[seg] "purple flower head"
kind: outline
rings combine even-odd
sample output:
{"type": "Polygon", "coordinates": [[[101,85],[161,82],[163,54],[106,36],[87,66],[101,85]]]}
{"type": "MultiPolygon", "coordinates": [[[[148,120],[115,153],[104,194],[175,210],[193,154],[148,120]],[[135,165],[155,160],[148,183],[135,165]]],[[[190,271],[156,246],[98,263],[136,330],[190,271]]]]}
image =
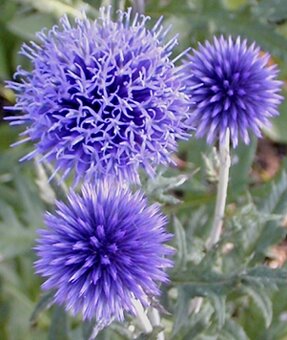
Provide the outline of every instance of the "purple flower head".
{"type": "Polygon", "coordinates": [[[101,10],[100,18],[92,23],[87,18],[77,19],[73,27],[66,17],[62,18],[59,25],[46,33],[42,32],[37,35],[40,44],[23,45],[21,53],[30,59],[32,66],[32,72],[19,68],[15,75],[18,82],[9,82],[8,86],[16,92],[17,102],[12,110],[25,112],[22,116],[10,117],[12,124],[23,124],[29,126],[23,134],[27,136],[24,141],[32,140],[35,144],[35,150],[22,159],[30,159],[39,154],[43,155],[43,159],[54,161],[56,170],[61,172],[64,178],[74,169],[76,180],[84,177],[89,180],[110,175],[133,182],[138,182],[137,170],[141,165],[151,176],[157,164],[167,165],[171,160],[171,154],[176,148],[178,139],[188,138],[185,122],[188,115],[189,103],[185,88],[185,66],[176,67],[174,63],[179,57],[171,59],[172,50],[177,43],[176,37],[166,42],[167,30],[163,30],[160,19],[151,31],[145,27],[148,17],[137,15],[132,21],[130,12],[119,12],[117,22],[110,20],[110,8],[101,10]]]}
{"type": "Polygon", "coordinates": [[[207,143],[213,143],[216,139],[224,140],[227,129],[229,128],[232,143],[235,148],[240,137],[247,145],[249,142],[249,131],[260,137],[260,128],[267,125],[270,117],[278,115],[278,106],[283,98],[278,93],[280,92],[281,82],[275,79],[278,73],[276,66],[268,66],[269,57],[266,53],[263,57],[258,47],[253,44],[249,47],[246,40],[241,41],[239,36],[235,41],[230,37],[225,40],[222,36],[218,38],[214,37],[213,43],[207,42],[203,45],[199,45],[199,49],[190,57],[190,70],[192,77],[188,79],[191,90],[191,109],[194,111],[191,116],[190,122],[197,130],[197,137],[207,137],[207,143]]]}
{"type": "Polygon", "coordinates": [[[45,222],[48,228],[39,232],[36,249],[39,258],[35,264],[37,273],[47,278],[43,286],[43,290],[56,289],[55,302],[63,305],[74,314],[81,312],[85,320],[94,318],[106,324],[114,318],[122,320],[124,311],[134,313],[133,301],[134,297],[147,306],[149,296],[155,296],[161,294],[156,283],[168,281],[165,269],[172,266],[172,261],[164,256],[172,254],[172,250],[163,244],[172,237],[165,231],[166,219],[160,212],[159,206],[155,204],[148,206],[146,200],[140,192],[132,193],[128,189],[108,180],[98,182],[95,186],[89,185],[84,185],[81,195],[71,192],[68,196],[68,203],[58,202],[55,214],[46,213],[45,222]]]}

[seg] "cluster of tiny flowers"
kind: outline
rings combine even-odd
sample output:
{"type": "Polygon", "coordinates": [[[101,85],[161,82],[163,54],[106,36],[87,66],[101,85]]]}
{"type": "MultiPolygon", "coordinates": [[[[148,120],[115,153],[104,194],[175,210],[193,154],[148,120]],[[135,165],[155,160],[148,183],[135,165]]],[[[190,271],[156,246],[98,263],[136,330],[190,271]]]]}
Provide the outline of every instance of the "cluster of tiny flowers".
{"type": "Polygon", "coordinates": [[[38,158],[55,163],[55,173],[61,172],[63,179],[71,174],[76,184],[80,179],[91,184],[84,184],[81,195],[70,191],[67,203],[57,202],[57,211],[45,215],[46,229],[40,230],[36,248],[37,255],[36,272],[46,279],[42,289],[55,291],[55,302],[63,305],[74,314],[82,313],[84,319],[96,319],[106,325],[114,319],[123,320],[124,312],[135,313],[134,298],[145,306],[149,305],[149,298],[160,294],[158,284],[168,282],[166,271],[173,264],[169,257],[173,252],[165,244],[172,237],[164,230],[167,222],[156,204],[149,206],[141,192],[132,193],[126,183],[139,182],[138,170],[141,166],[152,176],[158,164],[168,165],[179,141],[188,138],[190,130],[195,129],[198,137],[206,136],[208,142],[223,141],[229,128],[232,143],[235,148],[240,138],[248,144],[250,131],[260,137],[260,128],[268,123],[269,118],[278,114],[277,108],[282,99],[279,93],[282,82],[276,81],[277,67],[268,65],[269,55],[261,56],[254,44],[248,47],[246,41],[219,38],[200,46],[181,66],[174,65],[186,52],[173,59],[171,55],[177,42],[176,38],[166,41],[168,30],[164,30],[160,19],[151,30],[145,28],[148,17],[137,15],[131,20],[131,11],[120,12],[116,21],[111,21],[111,8],[100,10],[100,18],[93,22],[84,17],[72,25],[66,17],[61,20],[59,27],[38,34],[39,44],[24,45],[20,52],[31,60],[32,70],[17,69],[15,81],[8,82],[8,86],[16,93],[17,103],[9,109],[24,114],[10,117],[11,125],[26,125],[27,129],[21,134],[25,136],[20,142],[32,141],[36,148],[22,159],[38,158]]]}
{"type": "Polygon", "coordinates": [[[108,180],[104,180],[95,185],[85,185],[82,190],[82,196],[72,192],[68,195],[68,203],[57,202],[57,211],[53,214],[46,213],[45,220],[48,229],[40,230],[40,235],[36,249],[39,259],[36,263],[36,271],[47,279],[43,285],[43,289],[56,289],[55,302],[63,304],[74,314],[82,311],[84,319],[91,319],[95,317],[103,323],[109,323],[112,317],[122,321],[124,310],[134,314],[133,299],[137,299],[147,306],[148,296],[156,296],[160,293],[156,282],[167,282],[167,275],[163,270],[171,266],[172,261],[163,257],[171,254],[172,250],[163,244],[170,239],[171,235],[165,232],[166,219],[160,212],[157,204],[148,206],[146,200],[140,192],[132,194],[128,188],[123,189],[121,185],[108,180]]]}
{"type": "Polygon", "coordinates": [[[268,125],[269,117],[278,115],[278,106],[283,98],[279,94],[282,83],[275,79],[278,73],[276,65],[268,66],[269,54],[260,55],[260,49],[253,44],[249,47],[246,40],[241,41],[239,36],[235,41],[231,37],[227,39],[214,37],[213,43],[207,42],[199,47],[189,59],[189,71],[191,75],[188,81],[190,86],[191,104],[191,113],[189,122],[196,128],[196,136],[201,137],[206,137],[208,143],[212,143],[218,139],[223,142],[227,129],[229,129],[232,143],[235,148],[241,138],[247,145],[250,139],[249,132],[253,132],[256,136],[261,137],[260,127],[268,125]]]}
{"type": "Polygon", "coordinates": [[[110,8],[102,10],[100,18],[92,23],[86,18],[76,20],[76,24],[73,28],[66,16],[62,19],[59,27],[55,27],[47,33],[42,32],[37,35],[41,45],[33,43],[23,46],[21,53],[30,59],[33,69],[29,71],[19,68],[15,76],[20,82],[9,82],[8,86],[16,92],[18,103],[11,109],[25,113],[24,115],[12,118],[14,124],[28,125],[28,129],[23,133],[26,137],[23,141],[34,141],[37,148],[23,159],[30,159],[39,154],[46,160],[55,162],[55,167],[64,177],[74,170],[76,181],[84,177],[90,181],[109,175],[131,182],[138,182],[138,168],[143,167],[151,176],[154,172],[154,166],[160,164],[167,165],[171,160],[171,153],[176,150],[177,140],[188,138],[185,122],[188,116],[189,103],[184,80],[186,76],[185,66],[176,67],[171,59],[172,50],[177,43],[176,37],[169,41],[165,41],[168,30],[164,31],[160,19],[151,30],[146,29],[145,25],[149,18],[142,15],[131,20],[131,11],[119,13],[118,20],[114,23],[110,17],[110,8]]]}

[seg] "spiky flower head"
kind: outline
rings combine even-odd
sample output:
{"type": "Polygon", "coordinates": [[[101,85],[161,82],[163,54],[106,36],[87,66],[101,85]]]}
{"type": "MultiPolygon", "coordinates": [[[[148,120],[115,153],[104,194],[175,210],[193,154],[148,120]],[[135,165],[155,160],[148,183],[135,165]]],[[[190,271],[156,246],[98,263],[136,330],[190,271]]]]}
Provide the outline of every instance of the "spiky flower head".
{"type": "Polygon", "coordinates": [[[214,37],[212,44],[207,41],[204,45],[200,44],[198,50],[194,50],[193,56],[189,57],[191,78],[188,79],[191,89],[191,108],[194,112],[191,115],[190,123],[197,129],[196,137],[206,137],[209,144],[218,139],[224,141],[227,129],[229,129],[233,147],[237,146],[239,138],[248,144],[250,139],[249,132],[254,133],[257,137],[261,136],[260,127],[268,125],[269,118],[278,115],[278,106],[283,98],[278,93],[280,92],[281,82],[275,79],[278,73],[276,66],[267,64],[270,60],[268,54],[261,55],[259,48],[253,44],[248,46],[247,41],[240,38],[234,39],[230,37],[226,39],[222,36],[218,38],[214,37]]]}
{"type": "Polygon", "coordinates": [[[32,72],[19,68],[14,77],[21,82],[11,82],[7,85],[17,93],[17,102],[12,110],[25,112],[23,116],[10,118],[16,124],[24,124],[28,126],[24,134],[27,138],[35,143],[35,150],[24,158],[31,158],[38,154],[51,161],[55,161],[57,169],[65,176],[74,168],[76,179],[84,177],[90,180],[103,176],[110,175],[133,182],[138,180],[137,170],[140,165],[152,175],[157,164],[167,165],[171,159],[171,154],[176,148],[178,139],[186,139],[185,121],[187,117],[188,103],[184,82],[185,77],[184,66],[175,67],[175,61],[181,57],[171,59],[172,51],[177,42],[176,37],[167,42],[165,38],[168,30],[164,30],[160,19],[151,30],[145,27],[149,18],[142,15],[131,19],[131,9],[127,12],[119,12],[117,21],[113,22],[110,17],[110,8],[101,10],[100,18],[92,23],[87,18],[77,19],[73,26],[65,16],[58,25],[46,33],[42,32],[37,35],[40,41],[39,45],[32,43],[22,47],[21,53],[30,59],[32,66],[32,72]]]}
{"type": "Polygon", "coordinates": [[[95,318],[106,325],[114,318],[122,320],[124,311],[134,313],[133,299],[138,299],[144,305],[148,305],[148,296],[159,296],[158,282],[167,282],[167,276],[164,270],[172,265],[172,261],[164,256],[172,254],[172,249],[163,244],[172,237],[165,231],[166,219],[161,213],[157,204],[149,205],[141,192],[132,193],[127,187],[106,180],[98,182],[95,186],[87,185],[83,187],[81,195],[71,192],[68,196],[68,203],[58,202],[55,214],[46,213],[45,222],[48,228],[40,230],[36,248],[37,254],[39,258],[36,263],[37,273],[47,278],[43,286],[44,290],[56,289],[55,302],[63,305],[74,314],[82,312],[84,319],[95,318]]]}

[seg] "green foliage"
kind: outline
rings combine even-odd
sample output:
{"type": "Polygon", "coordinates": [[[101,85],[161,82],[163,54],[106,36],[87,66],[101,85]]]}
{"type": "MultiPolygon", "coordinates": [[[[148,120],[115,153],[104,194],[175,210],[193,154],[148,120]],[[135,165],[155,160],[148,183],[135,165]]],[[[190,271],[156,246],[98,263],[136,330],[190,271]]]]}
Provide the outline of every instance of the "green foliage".
{"type": "MultiPolygon", "coordinates": [[[[161,323],[164,328],[166,339],[185,340],[234,339],[238,340],[257,339],[287,339],[286,317],[287,307],[287,267],[272,269],[268,264],[268,257],[273,246],[284,242],[286,234],[287,188],[287,163],[282,161],[280,174],[269,183],[252,183],[251,168],[256,158],[257,140],[253,140],[249,146],[241,145],[232,152],[232,165],[229,184],[228,204],[222,237],[218,245],[208,252],[205,246],[213,216],[218,172],[215,153],[204,142],[193,139],[180,145],[178,156],[182,163],[158,174],[154,179],[142,178],[143,188],[150,200],[159,202],[170,220],[169,227],[174,236],[170,245],[176,249],[174,268],[170,272],[170,283],[162,287],[161,308],[161,323]]],[[[78,318],[71,318],[60,306],[53,306],[53,292],[42,295],[40,288],[41,280],[34,275],[33,264],[35,257],[32,250],[37,229],[43,225],[42,217],[44,211],[54,209],[54,199],[65,199],[67,188],[59,183],[57,178],[47,181],[53,172],[51,165],[19,164],[18,160],[31,146],[10,149],[8,145],[17,140],[18,132],[0,120],[0,339],[7,340],[56,339],[89,340],[95,326],[95,322],[83,322],[78,318]]],[[[287,2],[283,0],[180,0],[148,0],[146,6],[146,12],[155,21],[160,15],[164,15],[167,23],[173,25],[171,34],[180,33],[180,45],[178,51],[205,39],[209,39],[213,34],[239,34],[257,42],[264,51],[269,51],[282,70],[282,80],[287,76],[287,2]]],[[[133,1],[91,0],[0,0],[0,101],[5,103],[14,101],[12,93],[4,89],[3,81],[11,77],[18,63],[25,61],[17,54],[21,43],[34,38],[34,33],[44,27],[52,27],[62,15],[79,16],[84,8],[90,18],[97,17],[99,6],[111,4],[121,9],[130,5],[133,1]]],[[[113,340],[134,338],[141,339],[156,339],[162,327],[155,327],[152,334],[144,334],[128,317],[124,324],[114,323],[99,333],[97,339],[113,340]]],[[[274,141],[286,144],[287,107],[285,102],[281,107],[281,114],[265,133],[274,141]]]]}

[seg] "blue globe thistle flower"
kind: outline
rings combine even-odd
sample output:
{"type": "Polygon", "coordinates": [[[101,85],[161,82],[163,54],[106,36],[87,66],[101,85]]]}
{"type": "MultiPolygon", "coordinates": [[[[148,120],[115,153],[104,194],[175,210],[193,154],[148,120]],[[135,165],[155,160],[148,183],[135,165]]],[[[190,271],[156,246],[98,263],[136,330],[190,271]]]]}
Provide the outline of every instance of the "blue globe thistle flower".
{"type": "Polygon", "coordinates": [[[95,186],[85,185],[82,190],[82,196],[72,192],[68,195],[68,203],[58,202],[55,214],[46,213],[45,222],[48,228],[40,230],[36,248],[38,259],[35,264],[37,273],[47,278],[42,286],[44,290],[55,289],[55,302],[63,305],[74,314],[81,312],[84,319],[96,318],[100,323],[108,324],[114,318],[122,321],[124,310],[134,314],[133,299],[138,299],[143,305],[148,306],[148,296],[156,296],[160,294],[157,283],[168,281],[165,269],[172,266],[172,261],[164,256],[172,254],[173,250],[163,244],[172,237],[164,230],[167,220],[161,213],[157,204],[149,205],[141,192],[131,193],[128,188],[124,188],[118,184],[107,180],[98,182],[95,186]]]}
{"type": "Polygon", "coordinates": [[[165,38],[168,30],[163,30],[160,19],[150,31],[145,26],[149,18],[142,15],[131,19],[131,9],[127,12],[119,12],[118,19],[115,23],[110,18],[110,8],[101,10],[100,18],[92,23],[87,18],[77,19],[73,27],[65,16],[56,27],[46,33],[42,32],[37,35],[40,44],[23,45],[21,53],[30,59],[32,66],[32,72],[19,68],[14,77],[21,82],[9,82],[8,86],[16,92],[17,102],[12,110],[25,112],[22,116],[10,117],[12,124],[27,125],[24,142],[29,140],[35,142],[35,150],[22,159],[30,159],[39,154],[49,161],[55,161],[55,168],[61,171],[64,178],[75,168],[76,181],[84,176],[89,180],[109,175],[134,182],[138,181],[137,171],[139,166],[143,167],[151,176],[154,172],[154,167],[159,164],[167,165],[171,160],[171,153],[176,150],[177,140],[187,138],[185,121],[188,116],[189,104],[185,89],[185,66],[176,67],[175,63],[183,54],[171,60],[172,51],[177,42],[176,37],[167,42],[165,38]]]}
{"type": "Polygon", "coordinates": [[[216,139],[224,140],[227,129],[229,128],[232,143],[235,148],[240,137],[246,144],[250,143],[249,132],[253,132],[256,136],[261,137],[260,127],[268,125],[268,118],[278,115],[278,106],[283,98],[278,93],[280,92],[281,82],[275,79],[278,73],[276,66],[268,66],[269,54],[260,55],[260,49],[253,44],[249,47],[246,40],[242,41],[239,36],[235,41],[230,36],[227,40],[221,36],[220,38],[213,37],[213,43],[207,42],[199,47],[189,59],[191,76],[189,82],[191,89],[190,93],[192,104],[190,108],[194,111],[191,115],[190,122],[197,130],[196,137],[206,137],[208,143],[213,143],[216,139]]]}

